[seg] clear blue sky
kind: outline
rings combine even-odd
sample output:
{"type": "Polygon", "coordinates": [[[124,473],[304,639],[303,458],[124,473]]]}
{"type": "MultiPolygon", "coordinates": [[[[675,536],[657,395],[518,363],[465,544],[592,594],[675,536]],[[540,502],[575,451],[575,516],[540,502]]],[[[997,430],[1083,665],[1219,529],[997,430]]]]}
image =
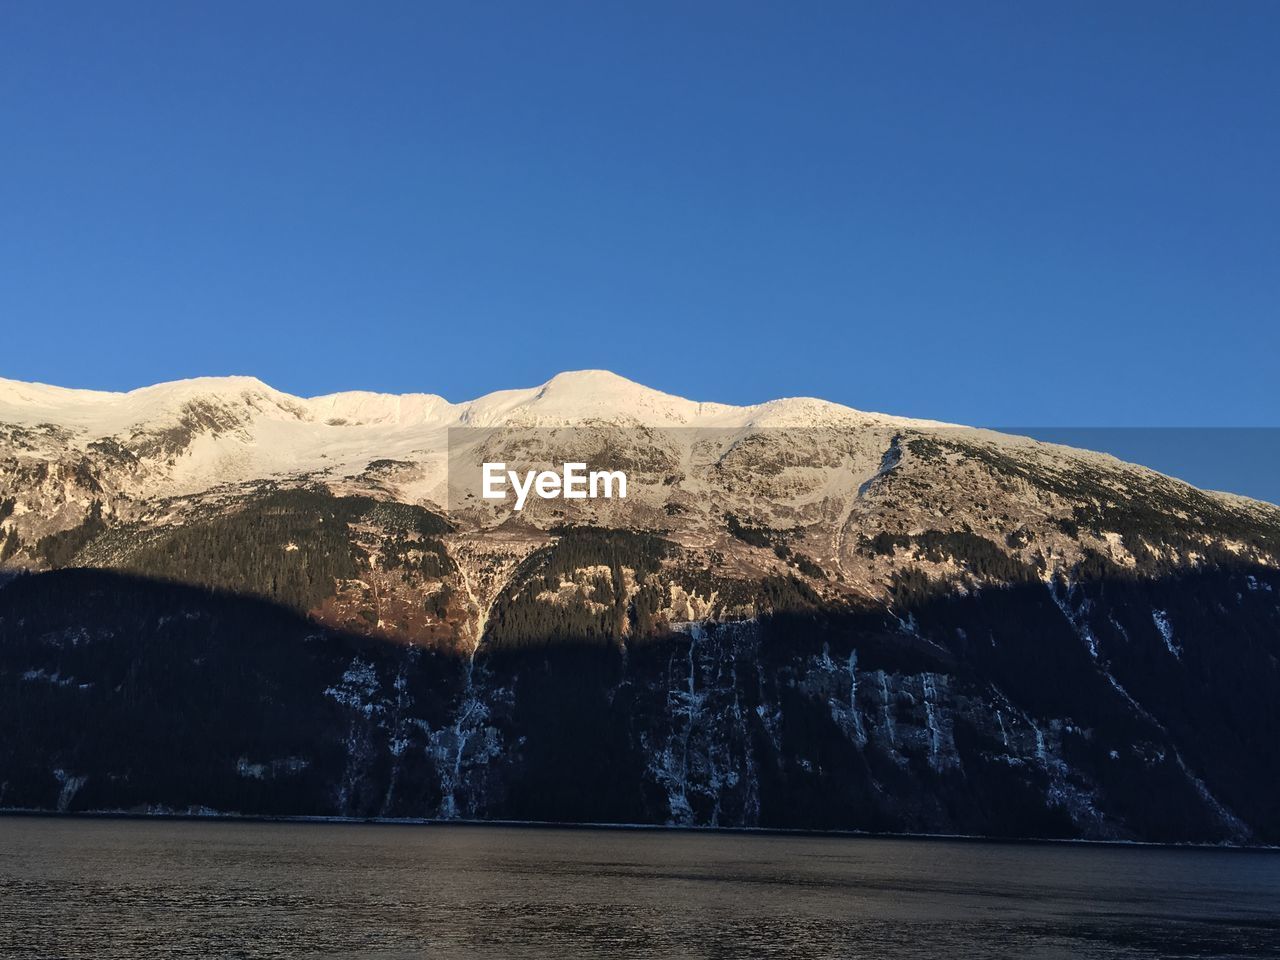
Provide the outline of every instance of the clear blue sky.
{"type": "Polygon", "coordinates": [[[1272,2],[659,3],[111,2],[0,0],[0,375],[112,389],[198,374],[251,373],[296,394],[351,388],[438,392],[454,400],[543,380],[562,368],[605,367],[675,394],[733,402],[811,394],[869,409],[982,424],[1280,425],[1280,3],[1272,2]]]}

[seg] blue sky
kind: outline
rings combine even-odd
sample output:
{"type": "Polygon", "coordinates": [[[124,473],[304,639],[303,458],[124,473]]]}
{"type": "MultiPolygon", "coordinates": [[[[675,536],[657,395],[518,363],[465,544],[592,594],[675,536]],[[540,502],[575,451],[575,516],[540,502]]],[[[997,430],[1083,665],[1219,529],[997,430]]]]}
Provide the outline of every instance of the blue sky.
{"type": "Polygon", "coordinates": [[[0,0],[0,375],[116,390],[196,374],[249,373],[301,395],[351,388],[437,392],[455,400],[543,380],[559,370],[599,366],[681,395],[732,402],[812,394],[867,409],[980,424],[1252,426],[1280,425],[1275,369],[1280,337],[1280,4],[1272,2],[626,3],[26,2],[0,0]]]}

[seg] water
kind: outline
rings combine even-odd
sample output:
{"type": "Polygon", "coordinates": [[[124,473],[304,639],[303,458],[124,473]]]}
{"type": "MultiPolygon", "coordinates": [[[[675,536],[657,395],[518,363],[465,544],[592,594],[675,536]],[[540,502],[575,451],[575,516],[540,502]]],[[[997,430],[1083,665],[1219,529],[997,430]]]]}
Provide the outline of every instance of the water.
{"type": "Polygon", "coordinates": [[[0,818],[0,956],[7,958],[367,957],[374,958],[527,957],[765,957],[932,958],[941,956],[1051,958],[1280,956],[1280,855],[1270,853],[696,833],[426,826],[0,818]]]}

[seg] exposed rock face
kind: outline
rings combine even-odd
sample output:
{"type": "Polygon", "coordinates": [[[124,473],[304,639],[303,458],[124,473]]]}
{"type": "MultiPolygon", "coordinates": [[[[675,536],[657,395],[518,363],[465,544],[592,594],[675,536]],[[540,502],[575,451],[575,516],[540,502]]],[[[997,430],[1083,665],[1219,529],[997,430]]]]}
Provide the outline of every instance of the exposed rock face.
{"type": "Polygon", "coordinates": [[[453,406],[438,398],[349,394],[303,401],[251,380],[195,381],[116,396],[0,382],[0,558],[12,577],[0,591],[0,807],[592,821],[854,829],[1183,841],[1280,842],[1280,555],[1280,509],[1188,486],[1109,457],[978,431],[872,415],[804,399],[738,409],[671,398],[599,372],[453,406]],[[633,483],[626,501],[532,501],[518,516],[465,495],[476,464],[487,459],[543,464],[587,457],[626,467],[633,483]]]}

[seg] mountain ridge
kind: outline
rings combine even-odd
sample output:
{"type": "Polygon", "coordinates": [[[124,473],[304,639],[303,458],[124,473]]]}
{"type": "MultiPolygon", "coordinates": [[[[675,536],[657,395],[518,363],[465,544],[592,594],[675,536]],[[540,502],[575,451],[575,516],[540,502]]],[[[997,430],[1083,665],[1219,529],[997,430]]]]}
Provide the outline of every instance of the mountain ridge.
{"type": "MultiPolygon", "coordinates": [[[[84,449],[98,442],[119,443],[125,450],[159,448],[171,458],[161,476],[148,476],[148,482],[172,483],[174,491],[191,492],[221,483],[300,471],[355,474],[366,463],[380,459],[415,459],[443,463],[449,428],[482,428],[599,425],[740,430],[827,428],[946,431],[999,444],[1108,463],[1165,476],[1107,454],[977,427],[864,411],[813,397],[781,398],[748,405],[695,401],[658,391],[604,370],[565,371],[534,387],[501,390],[455,403],[435,394],[344,391],[303,398],[280,391],[253,376],[200,377],[160,383],[127,391],[87,390],[0,378],[0,423],[31,432],[55,427],[64,449],[84,449]],[[147,435],[163,434],[162,442],[147,444],[147,435]],[[181,431],[187,433],[181,446],[174,442],[181,431]]],[[[440,475],[407,491],[413,498],[440,498],[440,475]]],[[[1272,504],[1214,491],[1262,510],[1272,504]]],[[[42,445],[29,433],[34,453],[42,445]]]]}
{"type": "Polygon", "coordinates": [[[747,405],[691,400],[657,390],[602,369],[564,371],[535,386],[494,391],[466,401],[452,402],[439,395],[425,392],[393,393],[360,390],[340,391],[306,397],[285,393],[252,376],[209,376],[167,381],[123,391],[92,390],[0,378],[0,416],[25,408],[53,412],[76,404],[137,404],[140,413],[203,395],[240,397],[254,393],[306,407],[322,407],[337,411],[361,403],[386,404],[392,402],[422,404],[451,414],[432,425],[453,425],[465,420],[475,423],[477,413],[491,417],[517,407],[551,403],[555,411],[580,403],[625,411],[628,405],[637,404],[641,410],[666,414],[675,409],[687,416],[713,417],[736,413],[769,412],[798,408],[812,412],[821,411],[892,424],[946,426],[958,425],[859,410],[815,397],[784,397],[747,405]],[[153,399],[159,402],[151,406],[136,402],[153,399]]]}

